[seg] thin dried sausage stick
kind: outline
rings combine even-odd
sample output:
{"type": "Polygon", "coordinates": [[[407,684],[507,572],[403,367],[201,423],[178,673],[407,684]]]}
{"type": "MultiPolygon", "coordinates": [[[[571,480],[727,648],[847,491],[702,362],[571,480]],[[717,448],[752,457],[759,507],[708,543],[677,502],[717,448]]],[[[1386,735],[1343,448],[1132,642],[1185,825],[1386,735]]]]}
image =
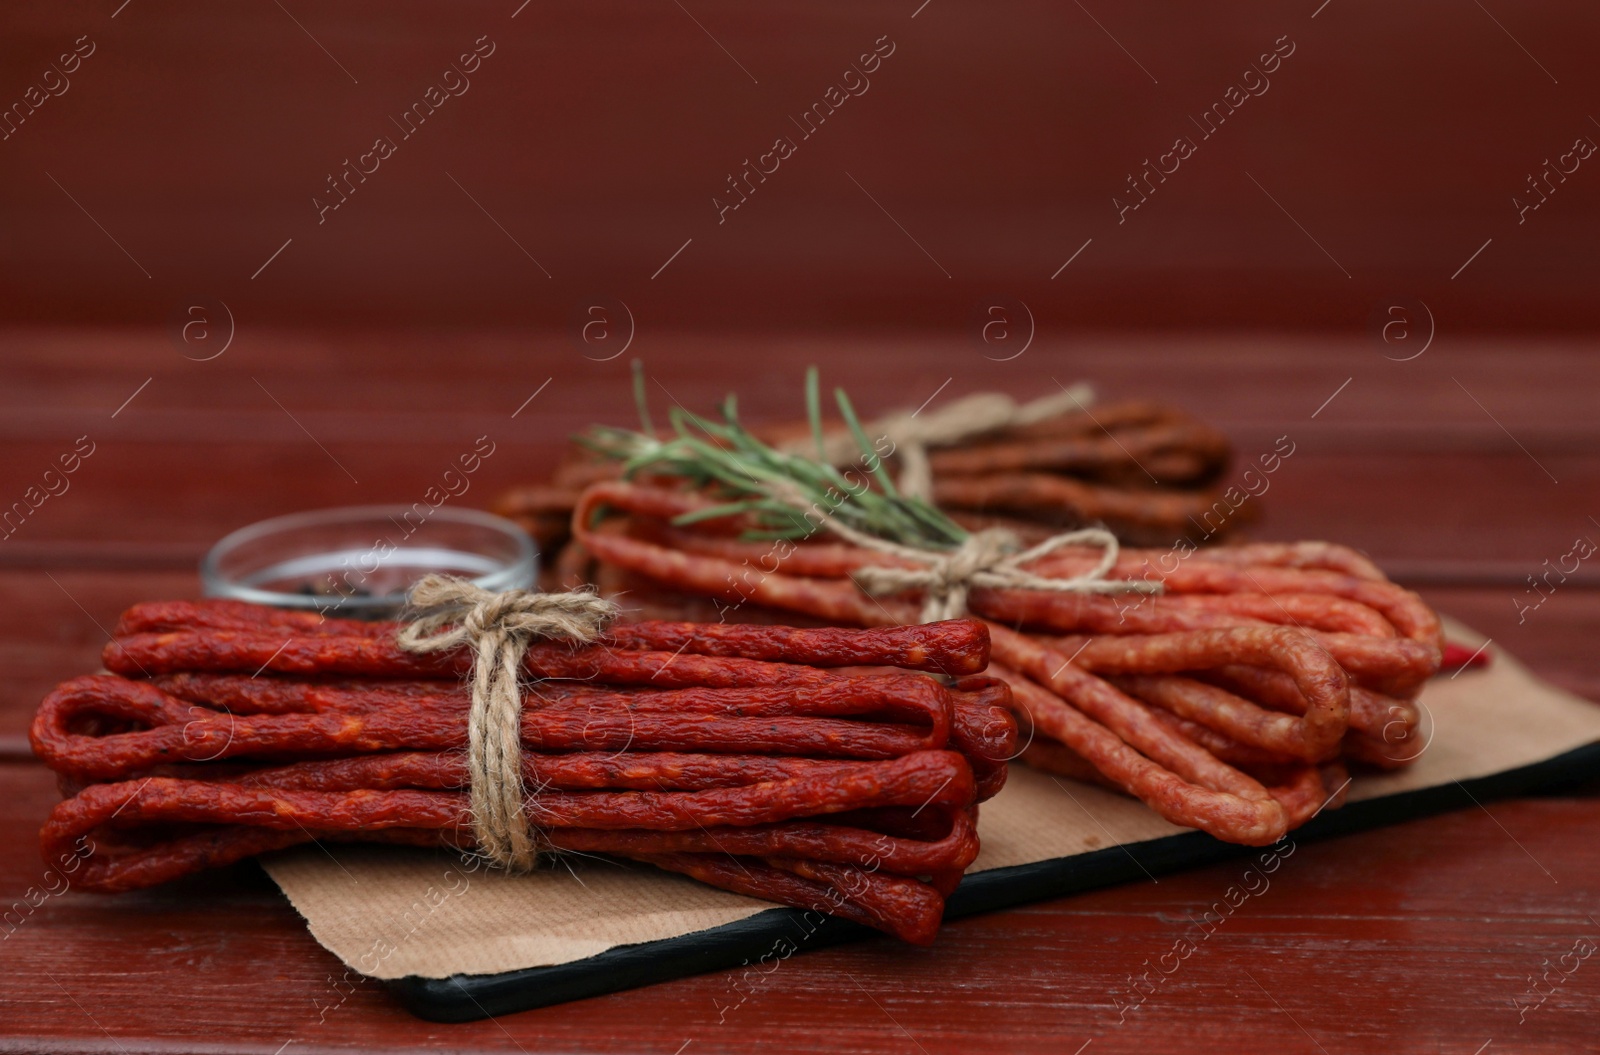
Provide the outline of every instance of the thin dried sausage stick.
{"type": "MultiPolygon", "coordinates": [[[[1294,681],[1282,672],[1240,664],[1229,664],[1196,673],[1196,677],[1236,692],[1243,692],[1267,706],[1295,714],[1303,713],[1307,703],[1294,681]]],[[[1407,731],[1404,736],[1414,732],[1421,717],[1414,701],[1384,695],[1358,686],[1352,686],[1350,694],[1350,726],[1352,730],[1379,737],[1400,735],[1397,722],[1407,731]]]]}
{"type": "MultiPolygon", "coordinates": [[[[674,752],[581,752],[566,754],[523,754],[522,771],[526,787],[542,790],[625,790],[670,791],[743,786],[813,776],[844,774],[876,763],[765,755],[721,755],[674,752]]],[[[403,751],[343,758],[309,760],[280,765],[234,767],[208,763],[179,765],[155,771],[154,775],[255,787],[334,792],[362,790],[458,790],[467,787],[466,761],[460,751],[403,751]]]]}
{"type": "Polygon", "coordinates": [[[1386,695],[1397,696],[1414,696],[1429,678],[1438,672],[1442,653],[1439,646],[1405,638],[1379,639],[1361,635],[1315,631],[1315,638],[1359,684],[1386,695]]]}
{"type": "Polygon", "coordinates": [[[1302,767],[1294,771],[1287,783],[1272,786],[1270,790],[1286,811],[1291,829],[1300,827],[1314,817],[1336,797],[1342,795],[1348,776],[1342,765],[1335,760],[1320,767],[1302,767]],[[1326,782],[1331,778],[1338,780],[1331,792],[1326,782]]]}
{"type": "Polygon", "coordinates": [[[839,623],[866,627],[902,625],[916,622],[913,604],[897,598],[874,599],[865,595],[849,580],[828,580],[767,573],[734,561],[708,555],[689,554],[644,540],[584,528],[593,509],[602,505],[618,506],[638,501],[647,490],[630,484],[602,484],[588,490],[573,517],[577,535],[600,560],[627,568],[656,580],[738,605],[748,602],[799,611],[839,623]]]}
{"type": "Polygon", "coordinates": [[[1210,511],[1218,496],[1208,493],[1158,490],[1134,491],[1038,472],[1023,472],[992,476],[936,476],[933,491],[936,506],[1022,514],[1063,524],[1089,523],[1102,520],[1115,524],[1157,525],[1179,532],[1190,526],[1191,519],[1210,511]]]}
{"type": "Polygon", "coordinates": [[[949,833],[939,840],[927,841],[900,838],[868,830],[799,820],[764,826],[711,828],[669,832],[636,830],[560,829],[547,834],[553,849],[592,853],[622,854],[688,852],[791,857],[849,865],[869,863],[873,869],[900,876],[919,876],[941,871],[965,869],[977,857],[979,846],[975,827],[965,812],[953,813],[949,833]]]}
{"type": "MultiPolygon", "coordinates": [[[[759,686],[736,688],[650,690],[596,686],[588,682],[541,681],[526,687],[526,705],[547,714],[583,714],[593,717],[646,713],[735,717],[792,716],[874,716],[928,724],[931,739],[941,746],[949,734],[952,702],[947,690],[935,680],[918,674],[873,673],[837,677],[814,686],[759,686]]],[[[162,675],[150,681],[165,692],[203,707],[239,714],[361,714],[427,707],[447,712],[467,710],[470,700],[467,689],[450,683],[393,681],[324,683],[313,680],[253,678],[241,675],[162,675]]]]}
{"type": "MultiPolygon", "coordinates": [[[[470,671],[472,656],[464,650],[426,654],[404,652],[390,639],[347,636],[284,636],[268,631],[189,630],[157,634],[134,634],[112,640],[102,651],[102,662],[111,672],[133,677],[186,672],[261,673],[339,677],[372,677],[390,679],[461,679],[470,671]]],[[[528,648],[523,670],[533,678],[596,680],[611,684],[662,688],[723,687],[792,684],[818,684],[834,676],[825,670],[806,665],[667,652],[636,652],[595,645],[571,648],[538,642],[528,648]]]]}
{"type": "Polygon", "coordinates": [[[951,711],[951,732],[948,747],[961,753],[967,760],[975,778],[977,802],[986,801],[999,793],[1006,783],[1009,763],[1017,753],[1017,723],[1010,707],[1010,687],[1004,682],[994,677],[969,677],[957,682],[950,691],[951,711]]]}
{"type": "Polygon", "coordinates": [[[1060,472],[1093,477],[1118,470],[1144,468],[1161,483],[1182,484],[1201,482],[1215,473],[1218,460],[1195,448],[1198,430],[1188,425],[1164,424],[1113,433],[1042,436],[984,441],[931,452],[930,463],[935,476],[985,476],[1032,470],[1060,472]],[[1139,447],[1137,455],[1130,451],[1130,445],[1139,447]]]}
{"type": "MultiPolygon", "coordinates": [[[[527,754],[523,756],[523,772],[527,786],[541,790],[583,790],[624,789],[652,791],[698,790],[780,782],[802,778],[828,779],[873,771],[877,763],[765,755],[720,755],[673,752],[631,752],[603,754],[597,753],[527,754]]],[[[420,761],[395,768],[391,762],[395,755],[304,762],[258,771],[237,780],[240,784],[336,791],[396,787],[462,788],[466,783],[465,761],[458,752],[409,752],[420,761]]]]}
{"type": "Polygon", "coordinates": [[[1266,799],[1266,792],[1258,782],[1221,761],[1191,741],[1176,735],[1156,718],[1152,708],[1124,694],[1103,679],[1075,665],[1071,657],[1039,641],[999,627],[994,627],[997,654],[1011,669],[1031,679],[1154,762],[1194,785],[1256,801],[1266,799]]]}
{"type": "MultiPolygon", "coordinates": [[[[197,707],[182,704],[147,684],[91,675],[62,684],[46,699],[29,732],[35,752],[54,770],[85,779],[108,779],[175,762],[245,758],[271,759],[310,754],[323,756],[410,749],[457,750],[466,744],[466,713],[384,711],[361,714],[337,714],[194,717],[197,707]],[[86,713],[152,724],[152,728],[97,737],[72,731],[73,720],[86,713]]],[[[888,760],[911,752],[944,746],[918,727],[837,719],[780,717],[726,719],[712,715],[614,714],[550,714],[526,709],[521,720],[523,744],[542,751],[651,750],[791,754],[888,760]]]]}
{"type": "MultiPolygon", "coordinates": [[[[1332,801],[1326,794],[1325,782],[1329,775],[1316,767],[1296,766],[1291,760],[1287,765],[1261,751],[1236,744],[1204,727],[1169,714],[1162,714],[1159,719],[1177,729],[1195,733],[1194,739],[1212,749],[1213,741],[1221,741],[1223,748],[1217,755],[1237,765],[1259,770],[1274,769],[1288,772],[1288,779],[1282,783],[1267,784],[1267,790],[1284,810],[1291,829],[1304,823],[1332,801]],[[1229,758],[1229,753],[1236,753],[1239,757],[1229,758]]],[[[1046,772],[1101,786],[1123,794],[1129,794],[1126,789],[1107,777],[1065,744],[1043,739],[1032,741],[1022,756],[1029,764],[1046,772]]],[[[1344,769],[1335,761],[1322,769],[1342,774],[1344,769]]]]}
{"type": "MultiPolygon", "coordinates": [[[[903,839],[867,830],[801,821],[745,828],[722,828],[677,832],[630,830],[562,829],[547,833],[548,844],[554,851],[618,854],[697,852],[701,853],[800,856],[847,865],[867,861],[889,874],[913,876],[962,870],[976,858],[978,846],[975,830],[965,812],[956,812],[949,834],[934,842],[903,839]]],[[[359,832],[303,829],[278,830],[240,825],[223,825],[156,843],[120,848],[105,840],[95,841],[95,853],[85,860],[89,867],[73,878],[80,889],[111,893],[139,889],[272,850],[308,842],[381,841],[472,850],[471,838],[459,829],[394,828],[359,832]]],[[[45,848],[45,854],[70,854],[74,843],[53,839],[45,848]]]]}
{"type": "MultiPolygon", "coordinates": [[[[685,792],[542,792],[528,799],[530,815],[541,829],[692,831],[728,826],[749,827],[849,811],[899,805],[959,812],[972,803],[972,781],[961,757],[946,752],[925,752],[897,759],[854,774],[808,774],[780,782],[685,792]]],[[[55,806],[40,835],[46,849],[70,843],[112,822],[124,827],[138,823],[242,824],[253,827],[358,832],[398,827],[470,831],[465,795],[451,792],[411,790],[320,792],[151,777],[143,780],[91,785],[55,806]]]]}
{"type": "MultiPolygon", "coordinates": [[[[1298,763],[1297,759],[1237,741],[1198,722],[1158,708],[1153,714],[1158,720],[1179,735],[1191,740],[1224,762],[1254,776],[1263,768],[1292,766],[1298,763]]],[[[1160,708],[1159,700],[1148,698],[1128,687],[1120,686],[1130,695],[1160,708]]]]}
{"type": "Polygon", "coordinates": [[[974,612],[1047,631],[1122,634],[1156,633],[1255,625],[1294,625],[1307,629],[1357,633],[1391,640],[1397,635],[1392,625],[1379,613],[1363,604],[1318,594],[1255,595],[1215,594],[1118,596],[1037,591],[977,589],[968,598],[974,612]]]}
{"type": "MultiPolygon", "coordinates": [[[[1351,685],[1350,731],[1345,736],[1344,751],[1354,760],[1385,769],[1399,768],[1415,760],[1426,746],[1420,728],[1420,710],[1413,700],[1382,695],[1360,686],[1351,685]]],[[[1268,706],[1291,713],[1302,713],[1306,703],[1294,683],[1280,672],[1240,665],[1231,665],[1196,674],[1199,678],[1236,691],[1244,692],[1268,706]]]]}
{"type": "Polygon", "coordinates": [[[980,777],[991,771],[1004,772],[1005,765],[1016,753],[1017,725],[1009,710],[1010,691],[1005,682],[995,677],[970,677],[957,682],[951,691],[952,717],[950,746],[963,754],[980,777]]]}
{"type": "Polygon", "coordinates": [[[285,677],[253,677],[248,675],[186,671],[152,676],[147,682],[174,698],[199,706],[237,714],[355,713],[422,704],[439,704],[452,699],[466,699],[466,689],[459,680],[331,680],[285,677]]]}
{"type": "MultiPolygon", "coordinates": [[[[927,944],[932,942],[943,914],[943,899],[936,890],[923,884],[897,889],[887,906],[877,902],[870,908],[862,906],[831,885],[806,878],[756,860],[730,859],[721,855],[689,854],[638,855],[634,859],[748,896],[845,918],[886,932],[913,944],[927,944]]],[[[889,878],[868,876],[868,884],[889,878]]]]}
{"type": "MultiPolygon", "coordinates": [[[[72,878],[77,889],[101,893],[118,893],[147,888],[207,870],[222,867],[268,852],[286,848],[323,837],[326,833],[300,829],[280,830],[234,826],[210,828],[147,845],[118,848],[97,835],[93,838],[94,852],[83,858],[81,867],[72,878]]],[[[60,842],[49,829],[40,836],[45,860],[60,860],[62,854],[71,855],[77,836],[60,842]]],[[[116,789],[123,785],[99,785],[116,789]]],[[[95,832],[93,825],[85,832],[95,832]]]]}
{"type": "Polygon", "coordinates": [[[1173,634],[1129,636],[1065,637],[1052,643],[1081,669],[1108,674],[1180,673],[1233,663],[1277,669],[1291,676],[1308,705],[1304,714],[1288,724],[1254,706],[1221,708],[1221,699],[1190,696],[1188,717],[1214,727],[1235,739],[1311,761],[1332,757],[1348,726],[1349,699],[1348,680],[1342,667],[1308,633],[1293,628],[1273,627],[1197,631],[1173,634]]]}
{"type": "Polygon", "coordinates": [[[1387,576],[1368,558],[1349,546],[1325,541],[1308,540],[1291,542],[1249,542],[1215,547],[1205,550],[1204,559],[1214,562],[1252,566],[1265,565],[1290,568],[1327,570],[1377,582],[1388,582],[1387,576]]]}
{"type": "MultiPolygon", "coordinates": [[[[815,859],[843,864],[870,863],[870,868],[894,874],[958,873],[978,855],[978,841],[969,817],[956,811],[948,834],[935,842],[917,842],[865,831],[802,821],[751,828],[700,829],[692,832],[604,831],[580,828],[549,832],[552,849],[634,856],[643,853],[753,853],[757,855],[816,855],[815,859]]],[[[99,842],[74,879],[80,889],[111,893],[137,889],[311,840],[365,840],[471,848],[458,829],[392,828],[373,831],[326,831],[306,828],[272,829],[229,824],[154,844],[118,847],[112,841],[99,842]]],[[[77,837],[46,831],[43,847],[49,861],[70,850],[77,837]]]]}
{"type": "MultiPolygon", "coordinates": [[[[1269,566],[1240,566],[1193,557],[1178,564],[1173,571],[1153,574],[1171,593],[1284,594],[1323,593],[1361,603],[1383,614],[1403,637],[1438,647],[1442,641],[1438,616],[1417,594],[1386,581],[1376,581],[1331,571],[1269,566]]],[[[1029,569],[1043,575],[1065,577],[1081,573],[1099,556],[1063,549],[1034,562],[1029,569]]],[[[1138,577],[1141,550],[1123,554],[1111,571],[1113,576],[1138,577]]]]}
{"type": "MultiPolygon", "coordinates": [[[[763,859],[768,865],[829,886],[847,896],[852,903],[884,919],[907,920],[937,910],[942,918],[944,891],[933,885],[860,867],[782,857],[768,857],[763,859]]],[[[908,935],[905,939],[916,943],[925,943],[920,935],[908,935]]],[[[927,931],[925,942],[931,942],[937,928],[927,931]]]]}
{"type": "MultiPolygon", "coordinates": [[[[1202,829],[1224,840],[1252,845],[1269,845],[1287,832],[1287,815],[1263,786],[1249,798],[1192,783],[1139,753],[1115,733],[1086,716],[1061,697],[1004,666],[991,663],[991,672],[1010,683],[1016,705],[1027,714],[1036,732],[1068,746],[1112,782],[1132,794],[1171,822],[1202,829]]],[[[1056,656],[1044,649],[1046,663],[1056,656]]],[[[1238,773],[1239,782],[1255,783],[1238,773]]]]}
{"type": "MultiPolygon", "coordinates": [[[[646,622],[613,626],[601,640],[617,651],[671,652],[819,666],[881,665],[957,676],[982,672],[988,661],[988,638],[980,622],[968,619],[940,623],[860,629],[838,628],[804,628],[677,622],[646,622]]],[[[202,629],[253,632],[269,628],[289,630],[292,637],[321,636],[384,639],[394,636],[398,624],[337,619],[223,600],[193,602],[160,602],[137,605],[124,612],[113,637],[202,629]]]]}
{"type": "MultiPolygon", "coordinates": [[[[1160,674],[1156,675],[1109,675],[1106,679],[1127,694],[1170,713],[1179,720],[1176,726],[1183,734],[1233,766],[1315,761],[1274,746],[1293,743],[1297,720],[1291,715],[1263,709],[1252,702],[1218,687],[1184,677],[1160,674]]],[[[1331,751],[1339,749],[1337,741],[1331,751]]]]}
{"type": "Polygon", "coordinates": [[[989,660],[989,637],[981,622],[972,618],[907,626],[892,626],[864,629],[817,628],[813,629],[732,624],[714,625],[652,622],[613,626],[605,638],[614,648],[662,652],[685,648],[698,655],[739,657],[753,660],[801,662],[811,666],[879,665],[957,676],[982,673],[989,660]]]}

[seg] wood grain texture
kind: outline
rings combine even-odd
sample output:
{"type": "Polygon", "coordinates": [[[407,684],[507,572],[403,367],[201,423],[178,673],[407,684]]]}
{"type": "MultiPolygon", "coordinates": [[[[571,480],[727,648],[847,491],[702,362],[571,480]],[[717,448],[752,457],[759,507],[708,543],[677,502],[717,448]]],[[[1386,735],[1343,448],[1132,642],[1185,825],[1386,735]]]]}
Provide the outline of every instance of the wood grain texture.
{"type": "Polygon", "coordinates": [[[39,702],[55,685],[71,677],[100,669],[100,653],[119,614],[142,598],[199,596],[197,577],[194,572],[156,572],[56,571],[0,572],[0,648],[0,664],[9,673],[0,689],[0,759],[31,756],[26,740],[27,727],[39,702]]]}
{"type": "MultiPolygon", "coordinates": [[[[169,1050],[263,1052],[346,1049],[636,1052],[771,1050],[818,1052],[1075,1051],[1092,1038],[1096,1051],[1397,1051],[1472,1050],[1485,1042],[1513,1051],[1574,1050],[1600,1029],[1600,971],[1586,962],[1522,1025],[1511,1002],[1527,992],[1528,978],[1600,928],[1590,917],[1600,889],[1600,824],[1590,799],[1551,799],[1503,803],[1296,849],[1262,889],[1219,926],[1131,1012],[1132,981],[1184,937],[1204,934],[1190,923],[1243,878],[1246,860],[952,923],[927,950],[876,939],[790,958],[769,976],[735,985],[732,973],[713,974],[479,1023],[444,1026],[413,1021],[373,982],[349,981],[255,866],[242,866],[154,891],[109,897],[68,892],[46,899],[0,943],[8,970],[0,1051],[169,1050]]],[[[0,765],[0,840],[26,847],[35,818],[56,798],[52,779],[35,765],[0,765]]],[[[0,891],[15,899],[43,881],[43,867],[21,851],[0,863],[0,891]]]]}
{"type": "MultiPolygon", "coordinates": [[[[1566,1051],[1583,1047],[1600,1026],[1600,966],[1587,962],[1521,1025],[1512,1001],[1580,938],[1600,939],[1600,823],[1591,786],[1582,794],[1502,803],[1298,849],[1270,882],[1120,1023],[1116,1001],[1243,872],[1243,861],[953,923],[930,950],[873,941],[792,958],[739,1003],[738,975],[719,973],[481,1023],[447,1027],[415,1021],[375,984],[349,980],[254,865],[116,899],[62,893],[0,930],[0,1051],[265,1052],[377,1050],[957,1052],[1352,1051],[1566,1051]]],[[[57,796],[53,777],[25,756],[24,728],[38,699],[56,681],[92,669],[114,617],[135,600],[195,595],[194,560],[220,533],[260,517],[331,503],[414,500],[480,434],[500,444],[460,501],[467,506],[547,470],[568,433],[591,421],[632,422],[625,360],[591,364],[559,333],[281,330],[249,325],[221,359],[188,363],[154,325],[132,329],[12,329],[0,333],[0,494],[15,497],[80,434],[99,445],[64,495],[49,499],[0,549],[0,847],[0,906],[14,905],[45,880],[35,831],[57,796]],[[551,386],[514,419],[510,413],[548,378],[551,386]]],[[[1223,426],[1245,457],[1288,434],[1297,445],[1264,497],[1260,537],[1329,537],[1353,543],[1551,681],[1600,700],[1592,643],[1600,629],[1600,581],[1587,564],[1532,611],[1526,578],[1595,527],[1600,438],[1592,413],[1600,366],[1579,341],[1455,341],[1406,364],[1387,361],[1365,336],[1049,337],[1010,363],[991,363],[963,337],[896,332],[760,337],[643,331],[654,403],[703,409],[734,388],[752,421],[792,417],[804,365],[815,362],[871,412],[989,387],[1029,396],[1086,376],[1107,395],[1171,399],[1223,426]]]]}
{"type": "Polygon", "coordinates": [[[1142,0],[1109,7],[1010,0],[975,7],[879,1],[846,6],[755,8],[722,0],[681,4],[354,3],[313,13],[277,3],[195,17],[186,4],[149,0],[129,9],[77,0],[9,15],[0,48],[8,107],[81,35],[96,44],[62,96],[48,99],[3,145],[16,162],[0,170],[7,235],[0,260],[12,285],[0,314],[31,319],[159,322],[195,290],[230,302],[240,317],[382,324],[487,320],[560,328],[581,297],[606,291],[655,324],[766,327],[854,324],[959,328],[980,299],[999,289],[1029,302],[1045,323],[1360,327],[1376,303],[1397,292],[1422,298],[1455,332],[1506,327],[1593,329],[1600,188],[1587,163],[1555,183],[1537,212],[1518,213],[1528,179],[1594,129],[1586,114],[1600,81],[1589,55],[1596,11],[1580,0],[1543,0],[1516,8],[1426,0],[1399,6],[1245,3],[1201,10],[1142,0]],[[810,132],[799,122],[858,57],[885,38],[895,46],[863,90],[810,132]],[[397,120],[480,37],[496,48],[426,123],[408,132],[397,120]],[[783,135],[795,150],[729,213],[728,183],[783,135]],[[1244,73],[1279,41],[1294,52],[1259,82],[1244,73]],[[1238,110],[1209,132],[1200,117],[1231,88],[1238,110]],[[326,181],[357,162],[368,170],[335,198],[326,181]],[[380,166],[359,159],[381,135],[395,148],[380,166]],[[1179,168],[1161,158],[1181,136],[1194,146],[1179,168]]]}
{"type": "Polygon", "coordinates": [[[1191,337],[1170,340],[1046,335],[1017,359],[995,364],[962,337],[902,333],[757,337],[645,331],[628,356],[604,364],[588,361],[559,334],[494,331],[374,333],[267,329],[242,321],[238,346],[206,364],[184,360],[158,330],[0,330],[0,344],[12,353],[0,368],[1,509],[17,499],[81,435],[97,444],[65,495],[50,499],[0,547],[0,567],[144,560],[147,566],[181,567],[224,532],[270,515],[327,505],[415,501],[481,435],[497,444],[461,501],[482,506],[507,485],[541,478],[569,435],[592,423],[635,424],[627,362],[636,351],[648,367],[651,404],[709,411],[731,390],[751,422],[791,420],[801,414],[800,379],[813,362],[872,414],[995,388],[1024,398],[1056,391],[1056,381],[1093,380],[1106,398],[1168,399],[1217,424],[1233,438],[1244,464],[1288,436],[1296,451],[1271,481],[1259,534],[1275,537],[1338,538],[1386,562],[1454,561],[1458,572],[1495,561],[1518,580],[1567,550],[1575,534],[1596,528],[1584,500],[1600,486],[1600,430],[1592,416],[1600,365],[1580,341],[1456,342],[1406,363],[1390,362],[1364,337],[1191,337]]]}

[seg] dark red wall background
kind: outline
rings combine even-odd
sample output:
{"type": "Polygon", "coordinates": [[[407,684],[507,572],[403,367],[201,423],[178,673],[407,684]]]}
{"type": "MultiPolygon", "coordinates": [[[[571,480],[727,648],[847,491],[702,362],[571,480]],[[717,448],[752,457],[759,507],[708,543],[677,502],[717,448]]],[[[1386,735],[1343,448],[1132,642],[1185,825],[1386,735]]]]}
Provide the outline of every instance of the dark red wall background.
{"type": "Polygon", "coordinates": [[[1373,308],[1394,294],[1424,299],[1442,331],[1592,328],[1600,225],[1600,156],[1586,162],[1521,225],[1513,202],[1530,174],[1584,135],[1600,140],[1600,10],[1579,0],[1177,4],[1148,2],[763,4],[702,0],[568,4],[475,4],[258,2],[218,4],[102,0],[7,8],[0,43],[0,105],[11,106],[80,35],[96,45],[65,91],[0,144],[0,320],[159,322],[193,293],[224,299],[243,323],[563,325],[577,302],[596,293],[622,298],[644,325],[796,329],[836,325],[959,328],[983,296],[1021,298],[1045,326],[1267,326],[1361,330],[1373,308]],[[343,160],[363,150],[461,54],[486,34],[496,49],[454,97],[320,226],[312,199],[343,160]],[[1258,55],[1286,34],[1296,46],[1258,99],[1252,98],[1123,224],[1111,202],[1143,161],[1167,149],[1258,55]],[[744,159],[766,149],[857,57],[886,35],[896,50],[854,97],[721,225],[711,200],[744,159]],[[1049,278],[1088,239],[1094,240],[1058,279],[1049,278]],[[287,238],[294,240],[259,276],[250,277],[287,238]]]}

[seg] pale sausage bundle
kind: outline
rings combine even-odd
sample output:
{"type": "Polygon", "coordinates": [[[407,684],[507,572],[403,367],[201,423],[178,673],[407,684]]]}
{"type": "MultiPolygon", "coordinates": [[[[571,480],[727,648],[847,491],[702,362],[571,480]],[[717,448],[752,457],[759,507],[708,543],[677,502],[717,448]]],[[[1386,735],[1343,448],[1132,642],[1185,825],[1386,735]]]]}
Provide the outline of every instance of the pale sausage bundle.
{"type": "MultiPolygon", "coordinates": [[[[1138,797],[1167,818],[1235,842],[1267,845],[1340,798],[1349,762],[1391,769],[1413,760],[1423,747],[1416,696],[1439,665],[1442,641],[1438,616],[1414,594],[1390,583],[1369,561],[1343,546],[1313,542],[1122,551],[1107,578],[1159,582],[1160,594],[1093,594],[977,588],[969,592],[968,607],[988,624],[994,648],[990,673],[1009,682],[1025,737],[1024,760],[1049,770],[1102,781],[1138,797]]],[[[804,614],[831,625],[886,626],[918,621],[917,595],[869,596],[851,577],[864,568],[896,565],[898,558],[820,535],[804,541],[748,539],[753,523],[746,515],[714,516],[718,500],[663,479],[647,483],[601,482],[587,489],[574,514],[575,537],[603,566],[600,583],[644,615],[713,610],[718,618],[764,621],[804,614]]],[[[1100,549],[1060,548],[1026,569],[1045,578],[1073,578],[1099,562],[1100,549]]]]}
{"type": "MultiPolygon", "coordinates": [[[[1125,542],[1148,545],[1183,537],[1197,542],[1221,539],[1256,516],[1256,508],[1240,491],[1231,499],[1217,487],[1233,456],[1230,444],[1219,431],[1175,407],[1143,401],[1124,401],[1008,428],[929,452],[933,504],[967,528],[1006,526],[1031,543],[1062,527],[1103,524],[1125,542]]],[[[497,498],[494,511],[519,523],[554,558],[544,570],[546,586],[572,588],[595,578],[590,556],[570,536],[571,513],[586,486],[618,477],[618,462],[573,444],[547,482],[514,487],[497,498]]],[[[807,431],[803,422],[759,430],[774,442],[799,442],[807,431]]],[[[1264,455],[1264,465],[1275,468],[1281,454],[1264,455]]]]}

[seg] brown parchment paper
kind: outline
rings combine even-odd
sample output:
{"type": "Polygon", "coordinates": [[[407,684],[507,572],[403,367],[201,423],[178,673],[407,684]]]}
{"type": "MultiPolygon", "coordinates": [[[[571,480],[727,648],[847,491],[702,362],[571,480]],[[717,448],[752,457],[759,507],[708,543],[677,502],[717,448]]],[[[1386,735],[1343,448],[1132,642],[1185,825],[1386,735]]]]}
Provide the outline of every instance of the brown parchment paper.
{"type": "MultiPolygon", "coordinates": [[[[267,859],[264,866],[306,921],[315,939],[357,972],[380,979],[493,973],[572,962],[624,945],[674,938],[746,918],[773,906],[643,866],[570,858],[521,877],[488,872],[447,852],[392,847],[331,845],[301,847],[267,859]]],[[[1415,764],[1402,772],[1357,777],[1350,787],[1350,799],[1371,798],[1476,778],[1533,764],[1600,740],[1600,707],[1539,681],[1511,657],[1495,648],[1490,667],[1435,678],[1423,692],[1424,727],[1433,733],[1415,764]]],[[[980,810],[981,855],[971,871],[1020,865],[1155,839],[1183,831],[1131,798],[1015,765],[1005,790],[980,810]]],[[[1473,648],[1483,643],[1483,637],[1447,620],[1449,638],[1473,648]]]]}

